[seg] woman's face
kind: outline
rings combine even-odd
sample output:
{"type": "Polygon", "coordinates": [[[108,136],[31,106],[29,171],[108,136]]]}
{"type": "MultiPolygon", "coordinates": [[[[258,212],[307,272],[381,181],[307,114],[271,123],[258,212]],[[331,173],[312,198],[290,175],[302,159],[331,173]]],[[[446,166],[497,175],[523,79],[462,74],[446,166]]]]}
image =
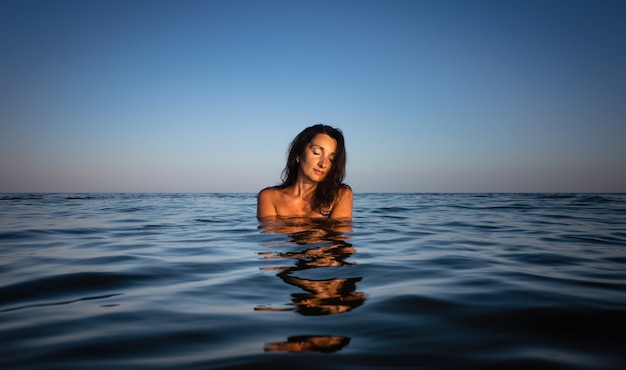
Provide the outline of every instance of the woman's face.
{"type": "Polygon", "coordinates": [[[336,140],[326,134],[317,134],[305,148],[302,154],[299,158],[299,176],[302,176],[314,182],[322,182],[328,174],[332,166],[337,144],[336,140]]]}

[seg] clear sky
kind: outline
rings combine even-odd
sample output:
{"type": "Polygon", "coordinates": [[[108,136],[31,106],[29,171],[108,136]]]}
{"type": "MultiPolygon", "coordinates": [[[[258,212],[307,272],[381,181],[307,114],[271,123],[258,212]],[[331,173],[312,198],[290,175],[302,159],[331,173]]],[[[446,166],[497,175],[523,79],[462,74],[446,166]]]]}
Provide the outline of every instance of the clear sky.
{"type": "Polygon", "coordinates": [[[344,130],[348,152],[347,183],[359,192],[626,192],[626,1],[592,0],[493,0],[267,1],[53,0],[0,0],[0,192],[253,192],[278,183],[289,141],[305,127],[321,122],[344,130]]]}

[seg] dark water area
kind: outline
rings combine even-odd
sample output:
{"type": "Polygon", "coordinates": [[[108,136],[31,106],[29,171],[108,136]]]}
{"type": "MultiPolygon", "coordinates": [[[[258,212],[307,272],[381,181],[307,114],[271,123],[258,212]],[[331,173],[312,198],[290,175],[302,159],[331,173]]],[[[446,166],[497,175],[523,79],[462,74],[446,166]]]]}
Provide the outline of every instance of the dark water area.
{"type": "Polygon", "coordinates": [[[624,369],[626,361],[626,194],[356,194],[353,223],[296,220],[259,223],[255,217],[255,194],[0,194],[0,369],[245,369],[252,368],[295,369],[534,368],[571,369],[624,369]]]}

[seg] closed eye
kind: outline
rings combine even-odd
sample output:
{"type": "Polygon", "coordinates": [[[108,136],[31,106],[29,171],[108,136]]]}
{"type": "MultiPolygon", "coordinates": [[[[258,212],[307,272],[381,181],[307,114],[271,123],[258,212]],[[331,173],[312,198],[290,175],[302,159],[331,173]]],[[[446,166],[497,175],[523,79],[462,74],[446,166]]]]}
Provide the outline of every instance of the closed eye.
{"type": "Polygon", "coordinates": [[[321,147],[312,144],[310,147],[311,152],[316,155],[321,155],[323,150],[321,147]]]}

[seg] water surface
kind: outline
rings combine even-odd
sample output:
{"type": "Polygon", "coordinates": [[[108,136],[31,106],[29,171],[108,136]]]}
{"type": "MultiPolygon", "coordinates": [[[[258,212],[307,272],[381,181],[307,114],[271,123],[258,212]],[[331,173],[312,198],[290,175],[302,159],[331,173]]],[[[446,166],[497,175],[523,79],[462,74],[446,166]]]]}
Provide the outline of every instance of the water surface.
{"type": "Polygon", "coordinates": [[[0,194],[0,367],[14,369],[154,368],[241,369],[263,366],[288,369],[499,368],[620,369],[626,362],[623,345],[626,334],[626,194],[361,194],[356,193],[353,223],[315,222],[294,219],[260,224],[255,218],[255,194],[0,194]]]}

